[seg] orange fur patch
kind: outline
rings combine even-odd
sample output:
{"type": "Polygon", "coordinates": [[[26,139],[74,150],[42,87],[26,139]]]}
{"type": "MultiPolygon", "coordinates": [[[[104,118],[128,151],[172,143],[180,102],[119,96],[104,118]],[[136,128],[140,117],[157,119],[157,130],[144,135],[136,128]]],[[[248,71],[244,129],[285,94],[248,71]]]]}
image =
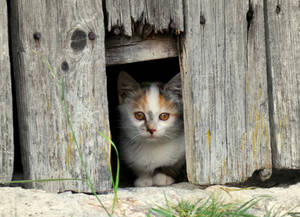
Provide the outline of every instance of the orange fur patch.
{"type": "Polygon", "coordinates": [[[134,107],[137,108],[144,110],[145,110],[147,101],[146,102],[146,97],[145,93],[142,92],[144,91],[140,91],[136,94],[139,96],[138,98],[134,103],[134,107]]]}
{"type": "Polygon", "coordinates": [[[173,107],[173,103],[164,98],[160,93],[159,95],[159,106],[162,108],[171,109],[172,111],[173,107]]]}
{"type": "Polygon", "coordinates": [[[143,110],[147,109],[146,108],[146,106],[147,100],[146,95],[145,95],[141,98],[141,102],[140,102],[143,110]]]}
{"type": "MultiPolygon", "coordinates": [[[[176,110],[172,102],[166,99],[163,95],[160,94],[158,95],[159,99],[158,101],[160,109],[161,108],[166,109],[166,112],[170,112],[170,116],[176,117],[180,115],[176,112],[176,110]]],[[[140,110],[144,112],[147,112],[147,95],[150,93],[141,91],[137,93],[138,97],[137,97],[136,101],[133,102],[134,106],[134,108],[140,110]]]]}

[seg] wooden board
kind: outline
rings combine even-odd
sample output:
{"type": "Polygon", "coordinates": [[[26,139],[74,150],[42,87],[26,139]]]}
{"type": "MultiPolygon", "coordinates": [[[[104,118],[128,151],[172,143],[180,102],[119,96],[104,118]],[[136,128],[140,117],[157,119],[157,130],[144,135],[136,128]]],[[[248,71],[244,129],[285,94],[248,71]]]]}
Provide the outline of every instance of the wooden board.
{"type": "MultiPolygon", "coordinates": [[[[56,0],[46,1],[24,0],[12,0],[12,26],[14,70],[16,79],[18,111],[20,124],[20,140],[22,148],[23,165],[26,178],[34,180],[40,179],[73,178],[85,179],[86,176],[82,167],[71,130],[67,123],[62,98],[61,78],[65,78],[65,99],[76,137],[83,154],[83,158],[92,181],[96,190],[100,192],[109,190],[111,186],[108,167],[109,153],[109,146],[105,139],[98,135],[96,131],[100,129],[105,135],[110,136],[108,118],[106,76],[105,70],[104,25],[102,9],[102,1],[93,0],[81,1],[68,0],[64,1],[56,0]]],[[[39,188],[54,192],[68,190],[91,192],[84,181],[57,181],[51,182],[33,183],[30,187],[39,188]]]]}
{"type": "Polygon", "coordinates": [[[5,0],[0,0],[0,43],[1,47],[0,54],[0,181],[10,181],[12,177],[13,169],[14,154],[13,131],[12,103],[11,77],[10,64],[9,54],[8,37],[8,31],[7,8],[7,4],[5,0]]]}
{"type": "Polygon", "coordinates": [[[107,20],[108,24],[107,27],[110,32],[115,26],[121,27],[124,34],[128,36],[132,36],[133,30],[135,31],[133,23],[149,24],[146,31],[149,31],[149,26],[152,26],[154,31],[163,32],[168,31],[170,27],[173,31],[182,32],[184,31],[183,6],[183,0],[142,0],[144,1],[136,0],[105,0],[106,9],[107,15],[107,20]]]}
{"type": "Polygon", "coordinates": [[[267,47],[268,59],[268,70],[269,80],[272,85],[270,86],[271,114],[271,125],[273,138],[272,143],[273,163],[275,168],[280,169],[300,169],[300,93],[300,8],[299,1],[286,1],[282,0],[278,1],[267,0],[266,10],[267,18],[267,33],[269,46],[267,47]]]}
{"type": "Polygon", "coordinates": [[[254,171],[261,170],[261,178],[266,179],[270,176],[272,167],[271,156],[269,123],[266,64],[264,30],[263,1],[242,1],[238,0],[222,1],[214,0],[208,1],[202,0],[198,1],[188,0],[184,4],[185,12],[186,33],[181,42],[181,67],[183,82],[183,89],[187,166],[187,171],[190,182],[200,184],[219,184],[241,182],[252,176],[254,171]],[[248,24],[246,17],[252,5],[253,15],[248,24]]]}
{"type": "Polygon", "coordinates": [[[112,65],[123,64],[143,61],[159,59],[174,57],[178,56],[176,41],[176,39],[171,36],[154,36],[150,38],[146,39],[142,39],[141,37],[137,36],[130,38],[125,37],[121,36],[117,36],[115,37],[111,37],[106,40],[106,48],[105,52],[106,58],[106,66],[112,65]]]}

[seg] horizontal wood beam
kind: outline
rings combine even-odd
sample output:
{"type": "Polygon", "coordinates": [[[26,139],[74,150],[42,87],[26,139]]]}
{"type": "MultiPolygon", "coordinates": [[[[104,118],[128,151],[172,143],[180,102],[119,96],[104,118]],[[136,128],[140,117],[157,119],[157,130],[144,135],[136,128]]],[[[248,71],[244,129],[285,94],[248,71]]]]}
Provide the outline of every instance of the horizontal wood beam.
{"type": "Polygon", "coordinates": [[[174,57],[178,56],[176,44],[176,39],[171,36],[154,36],[150,38],[146,39],[142,39],[141,37],[135,36],[131,38],[126,37],[122,36],[117,36],[106,39],[106,65],[108,66],[122,64],[144,61],[174,57]]]}

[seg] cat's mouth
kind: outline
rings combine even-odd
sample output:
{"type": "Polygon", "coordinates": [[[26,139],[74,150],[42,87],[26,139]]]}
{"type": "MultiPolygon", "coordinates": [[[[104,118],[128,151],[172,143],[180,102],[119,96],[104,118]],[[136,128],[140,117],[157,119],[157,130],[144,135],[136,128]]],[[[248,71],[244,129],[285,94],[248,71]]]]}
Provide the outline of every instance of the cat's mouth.
{"type": "Polygon", "coordinates": [[[149,135],[146,137],[146,141],[147,140],[150,142],[157,142],[161,140],[161,137],[157,135],[149,135]]]}
{"type": "Polygon", "coordinates": [[[156,139],[157,137],[158,136],[150,135],[147,137],[152,140],[152,139],[156,139]]]}
{"type": "Polygon", "coordinates": [[[154,141],[158,139],[159,137],[155,135],[151,134],[153,135],[148,135],[150,134],[146,135],[145,139],[150,141],[154,141]]]}

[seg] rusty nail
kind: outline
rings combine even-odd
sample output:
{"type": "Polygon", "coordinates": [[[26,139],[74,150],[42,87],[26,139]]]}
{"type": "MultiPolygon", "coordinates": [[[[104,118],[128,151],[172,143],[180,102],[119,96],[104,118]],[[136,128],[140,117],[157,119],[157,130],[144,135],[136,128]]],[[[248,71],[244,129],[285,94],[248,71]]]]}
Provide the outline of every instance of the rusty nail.
{"type": "Polygon", "coordinates": [[[276,12],[278,15],[281,11],[281,9],[280,5],[277,5],[276,8],[276,12]]]}
{"type": "Polygon", "coordinates": [[[37,32],[36,31],[33,35],[34,40],[39,41],[41,37],[41,33],[37,32]]]}
{"type": "Polygon", "coordinates": [[[203,14],[202,16],[201,14],[200,19],[200,24],[203,25],[206,23],[206,20],[203,14]]]}
{"type": "Polygon", "coordinates": [[[93,32],[89,32],[88,34],[88,38],[91,40],[95,40],[96,38],[96,34],[93,32]]]}

